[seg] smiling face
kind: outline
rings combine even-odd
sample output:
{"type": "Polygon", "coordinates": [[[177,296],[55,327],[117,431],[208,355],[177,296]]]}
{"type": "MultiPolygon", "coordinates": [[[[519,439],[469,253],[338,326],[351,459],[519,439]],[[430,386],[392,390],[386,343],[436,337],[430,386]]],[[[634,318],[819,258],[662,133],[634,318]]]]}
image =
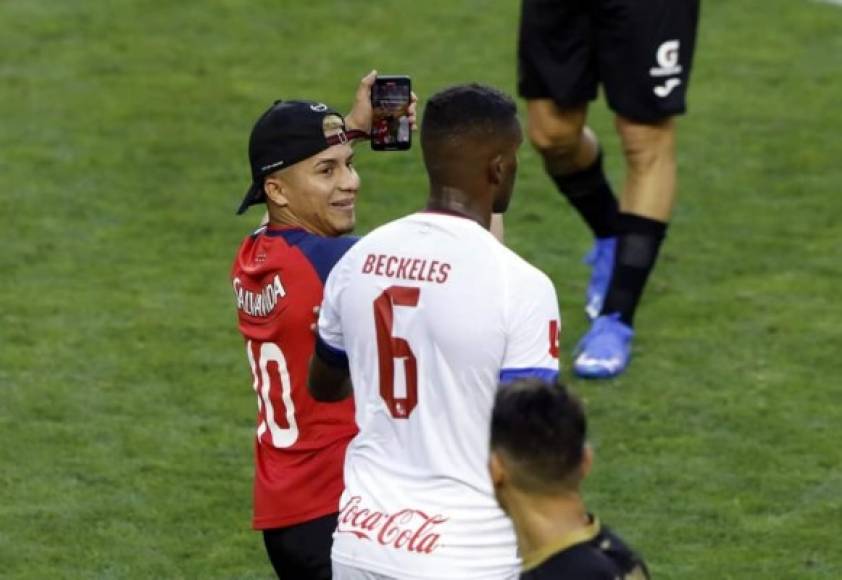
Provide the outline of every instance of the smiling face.
{"type": "MultiPolygon", "coordinates": [[[[281,225],[297,226],[316,234],[329,237],[334,237],[351,232],[355,224],[355,203],[360,185],[360,179],[353,165],[353,150],[348,143],[335,145],[292,166],[267,176],[264,182],[271,220],[281,225]]],[[[341,129],[326,127],[327,137],[341,129]]]]}

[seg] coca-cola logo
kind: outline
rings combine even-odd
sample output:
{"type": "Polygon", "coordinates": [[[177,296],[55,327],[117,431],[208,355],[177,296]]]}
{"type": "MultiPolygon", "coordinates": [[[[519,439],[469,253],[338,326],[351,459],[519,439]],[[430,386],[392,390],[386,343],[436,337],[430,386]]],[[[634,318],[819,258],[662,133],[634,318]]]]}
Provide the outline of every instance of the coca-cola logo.
{"type": "Polygon", "coordinates": [[[404,508],[391,515],[361,507],[361,496],[353,496],[341,510],[338,517],[337,533],[351,533],[358,538],[377,542],[382,545],[415,553],[431,554],[439,545],[440,534],[436,528],[450,519],[439,514],[429,515],[420,509],[404,508]]]}

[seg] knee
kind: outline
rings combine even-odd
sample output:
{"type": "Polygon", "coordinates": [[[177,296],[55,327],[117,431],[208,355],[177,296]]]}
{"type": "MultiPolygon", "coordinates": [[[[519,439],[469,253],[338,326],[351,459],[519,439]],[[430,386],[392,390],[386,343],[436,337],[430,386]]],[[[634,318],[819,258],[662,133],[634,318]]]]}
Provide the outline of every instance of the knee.
{"type": "Polygon", "coordinates": [[[545,161],[560,162],[566,166],[579,152],[585,137],[584,133],[587,108],[584,106],[562,110],[552,101],[548,99],[527,101],[528,118],[527,129],[527,136],[534,148],[544,157],[545,161]]]}
{"type": "Polygon", "coordinates": [[[565,159],[574,157],[579,150],[583,136],[583,124],[575,121],[557,117],[550,119],[546,118],[536,118],[530,115],[527,127],[527,136],[533,147],[544,157],[549,157],[565,159]]]}

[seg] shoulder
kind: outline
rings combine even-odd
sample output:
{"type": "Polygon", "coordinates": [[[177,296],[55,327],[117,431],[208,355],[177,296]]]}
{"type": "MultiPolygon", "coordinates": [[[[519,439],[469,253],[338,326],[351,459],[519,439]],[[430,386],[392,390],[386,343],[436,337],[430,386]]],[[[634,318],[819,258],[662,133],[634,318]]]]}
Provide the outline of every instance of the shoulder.
{"type": "Polygon", "coordinates": [[[381,224],[362,236],[359,240],[363,246],[375,243],[389,237],[396,236],[405,236],[408,230],[413,227],[414,217],[418,214],[409,214],[381,224]]]}
{"type": "Polygon", "coordinates": [[[614,533],[608,528],[602,527],[598,534],[588,541],[578,543],[557,552],[540,564],[522,575],[522,580],[540,580],[564,577],[576,578],[580,580],[614,580],[620,578],[628,580],[647,580],[649,576],[645,563],[614,533]]]}
{"type": "Polygon", "coordinates": [[[642,558],[637,554],[615,533],[610,528],[604,527],[598,537],[594,539],[593,548],[598,550],[607,559],[613,563],[624,578],[632,580],[644,580],[649,578],[648,570],[642,558]]]}
{"type": "Polygon", "coordinates": [[[557,308],[558,299],[554,284],[547,274],[531,264],[511,250],[494,240],[501,255],[500,263],[501,273],[501,289],[505,294],[507,303],[518,305],[516,309],[537,307],[539,305],[552,305],[557,308]]]}
{"type": "Polygon", "coordinates": [[[261,235],[265,233],[267,228],[263,225],[244,237],[241,242],[239,246],[238,252],[242,252],[255,245],[259,240],[261,235]]]}
{"type": "Polygon", "coordinates": [[[361,261],[371,254],[391,253],[397,249],[406,247],[408,241],[412,239],[414,234],[413,213],[378,226],[367,233],[358,238],[354,238],[354,241],[346,252],[345,258],[342,262],[346,269],[357,260],[361,261]]]}
{"type": "Polygon", "coordinates": [[[295,247],[299,250],[313,267],[324,284],[330,272],[337,263],[359,239],[353,236],[331,237],[325,237],[298,230],[292,231],[268,232],[267,235],[282,236],[288,245],[295,247]]]}
{"type": "Polygon", "coordinates": [[[502,258],[505,263],[505,267],[513,278],[535,283],[549,285],[553,285],[547,274],[507,247],[502,244],[497,243],[502,253],[502,258]]]}
{"type": "Polygon", "coordinates": [[[328,238],[312,235],[311,237],[312,241],[309,246],[303,249],[309,251],[311,254],[319,256],[322,260],[326,260],[332,266],[341,258],[359,241],[360,237],[350,236],[345,236],[334,238],[328,238]]]}

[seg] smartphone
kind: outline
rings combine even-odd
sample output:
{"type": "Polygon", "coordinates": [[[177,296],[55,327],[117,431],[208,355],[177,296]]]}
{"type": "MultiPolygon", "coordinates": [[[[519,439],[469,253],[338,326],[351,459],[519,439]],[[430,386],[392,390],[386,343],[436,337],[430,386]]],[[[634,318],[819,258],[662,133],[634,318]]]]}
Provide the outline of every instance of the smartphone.
{"type": "Polygon", "coordinates": [[[372,111],[371,148],[376,151],[407,150],[411,147],[411,129],[408,110],[410,104],[411,86],[410,78],[406,76],[378,76],[372,88],[371,97],[372,111]]]}

